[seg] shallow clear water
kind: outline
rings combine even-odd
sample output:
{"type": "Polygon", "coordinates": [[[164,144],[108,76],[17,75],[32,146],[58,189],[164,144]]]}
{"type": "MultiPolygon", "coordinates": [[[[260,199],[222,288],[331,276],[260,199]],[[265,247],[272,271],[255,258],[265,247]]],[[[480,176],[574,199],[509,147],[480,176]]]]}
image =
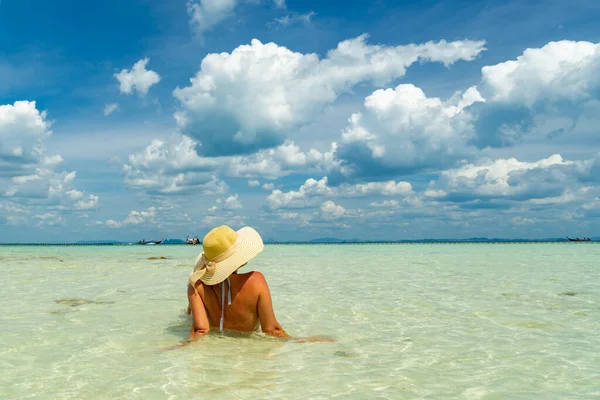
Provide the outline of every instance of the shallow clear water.
{"type": "Polygon", "coordinates": [[[200,248],[196,246],[112,247],[0,247],[0,398],[149,399],[207,397],[225,399],[267,398],[300,399],[358,398],[497,399],[593,399],[600,395],[600,246],[592,244],[447,244],[443,245],[374,245],[270,246],[246,268],[263,271],[271,287],[277,317],[287,331],[295,336],[326,335],[337,339],[337,343],[305,343],[283,342],[258,335],[247,337],[211,335],[187,347],[169,351],[162,348],[182,342],[190,329],[184,312],[186,279],[200,248]],[[153,256],[165,256],[166,260],[147,260],[153,256]]]}

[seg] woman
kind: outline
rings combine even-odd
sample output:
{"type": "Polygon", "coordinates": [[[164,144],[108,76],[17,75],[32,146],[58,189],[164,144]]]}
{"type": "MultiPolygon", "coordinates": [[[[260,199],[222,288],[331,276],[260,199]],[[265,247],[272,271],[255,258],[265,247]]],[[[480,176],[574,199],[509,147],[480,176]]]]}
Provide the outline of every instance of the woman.
{"type": "Polygon", "coordinates": [[[203,239],[203,253],[199,256],[189,277],[188,298],[193,321],[189,341],[193,341],[206,334],[213,328],[233,330],[245,332],[251,332],[257,330],[259,326],[265,334],[278,337],[289,337],[276,319],[273,309],[270,291],[264,276],[259,272],[237,273],[238,269],[246,264],[263,250],[264,246],[260,235],[253,228],[245,227],[236,232],[228,226],[220,226],[210,231],[203,239]]]}
{"type": "MultiPolygon", "coordinates": [[[[264,249],[261,237],[253,228],[245,227],[236,232],[227,226],[220,226],[210,231],[203,239],[203,253],[199,256],[189,277],[188,291],[189,309],[192,315],[192,328],[186,344],[208,334],[212,328],[218,328],[221,333],[224,329],[245,332],[257,331],[259,326],[264,334],[287,339],[291,339],[276,319],[273,309],[270,291],[264,276],[259,272],[237,273],[238,269],[245,265],[264,249]]],[[[312,342],[335,342],[331,339],[317,336],[305,338],[293,338],[296,340],[312,342]]]]}

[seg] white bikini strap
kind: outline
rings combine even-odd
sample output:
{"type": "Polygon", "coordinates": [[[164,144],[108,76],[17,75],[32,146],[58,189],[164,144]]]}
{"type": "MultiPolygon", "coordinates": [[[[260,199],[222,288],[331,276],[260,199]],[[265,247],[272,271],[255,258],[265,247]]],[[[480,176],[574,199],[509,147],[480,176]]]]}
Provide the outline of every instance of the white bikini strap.
{"type": "MultiPolygon", "coordinates": [[[[220,321],[220,332],[224,331],[223,330],[224,321],[225,307],[225,282],[224,280],[221,284],[222,290],[222,313],[220,321]]],[[[231,304],[231,285],[230,280],[231,279],[227,278],[228,290],[228,306],[232,305],[231,304]]]]}

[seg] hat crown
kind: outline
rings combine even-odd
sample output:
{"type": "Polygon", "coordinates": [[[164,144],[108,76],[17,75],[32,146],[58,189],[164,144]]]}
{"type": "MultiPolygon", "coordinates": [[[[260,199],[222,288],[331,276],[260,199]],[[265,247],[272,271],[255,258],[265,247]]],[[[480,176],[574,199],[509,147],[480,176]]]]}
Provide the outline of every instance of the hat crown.
{"type": "Polygon", "coordinates": [[[234,245],[238,237],[238,233],[226,225],[213,228],[209,233],[207,233],[203,240],[203,252],[208,259],[212,259],[224,253],[234,245]]]}

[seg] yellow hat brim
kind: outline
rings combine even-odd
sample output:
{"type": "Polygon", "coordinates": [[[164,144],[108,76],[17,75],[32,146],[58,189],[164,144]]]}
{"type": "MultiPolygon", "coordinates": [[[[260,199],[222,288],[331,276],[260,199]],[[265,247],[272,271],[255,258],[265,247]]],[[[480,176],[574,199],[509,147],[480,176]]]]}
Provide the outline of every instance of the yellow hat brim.
{"type": "Polygon", "coordinates": [[[237,231],[238,235],[236,242],[236,249],[234,253],[225,260],[217,263],[213,273],[206,272],[200,279],[205,285],[215,285],[220,283],[226,279],[239,268],[254,258],[265,248],[261,236],[257,231],[250,227],[244,227],[237,231]]]}

